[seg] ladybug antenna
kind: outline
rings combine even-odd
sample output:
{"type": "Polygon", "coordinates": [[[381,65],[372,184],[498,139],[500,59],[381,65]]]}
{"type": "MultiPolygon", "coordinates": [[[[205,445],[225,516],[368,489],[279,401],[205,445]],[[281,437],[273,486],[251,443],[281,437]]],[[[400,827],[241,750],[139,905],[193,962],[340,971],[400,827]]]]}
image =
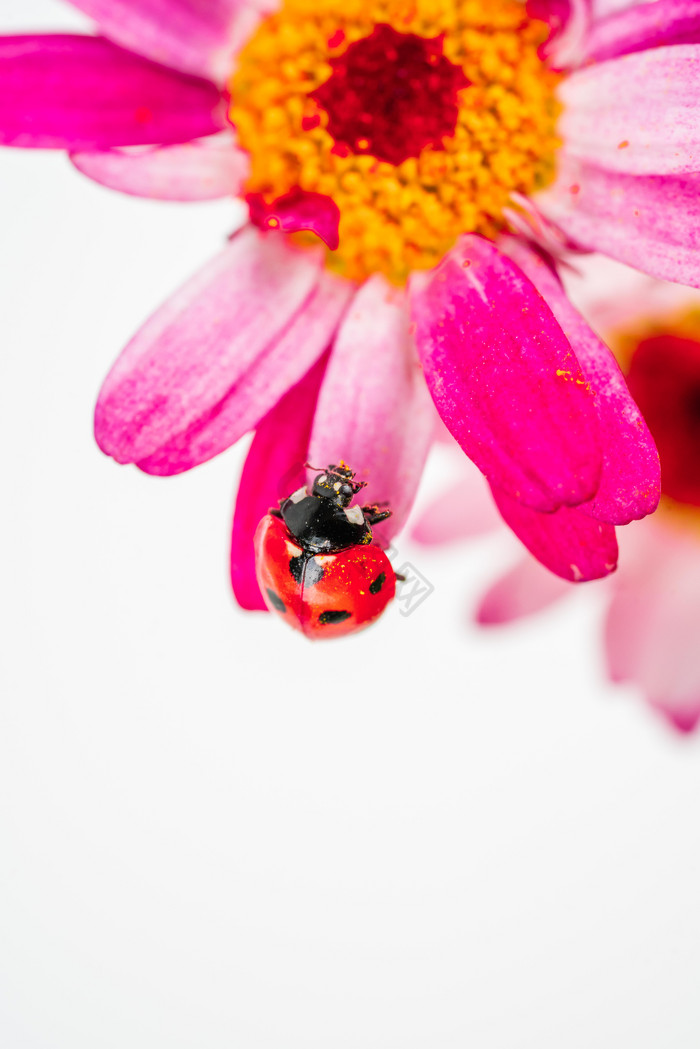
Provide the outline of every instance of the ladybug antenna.
{"type": "Polygon", "coordinates": [[[348,478],[352,478],[355,476],[355,472],[342,460],[337,464],[330,464],[326,470],[331,473],[342,475],[348,478]]]}
{"type": "Polygon", "coordinates": [[[346,482],[351,484],[355,493],[359,492],[362,488],[367,487],[368,481],[354,481],[355,473],[342,459],[339,464],[330,464],[324,468],[312,466],[308,461],[304,463],[304,467],[318,473],[335,474],[344,478],[346,482]]]}

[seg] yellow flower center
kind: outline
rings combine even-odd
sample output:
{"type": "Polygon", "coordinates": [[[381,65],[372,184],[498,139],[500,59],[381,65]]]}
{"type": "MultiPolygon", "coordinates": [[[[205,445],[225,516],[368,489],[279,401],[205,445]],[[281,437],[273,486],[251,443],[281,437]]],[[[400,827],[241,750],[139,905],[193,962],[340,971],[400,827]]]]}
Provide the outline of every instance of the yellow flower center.
{"type": "Polygon", "coordinates": [[[494,237],[505,225],[503,210],[513,192],[528,194],[544,185],[553,176],[558,106],[553,93],[559,77],[543,65],[537,51],[549,32],[543,23],[529,18],[519,0],[369,0],[286,0],[280,11],[266,19],[242,51],[231,84],[230,118],[252,162],[246,191],[270,203],[296,191],[329,197],[340,210],[339,247],[328,255],[331,268],[358,282],[377,271],[401,285],[412,270],[434,267],[463,232],[494,237]]]}

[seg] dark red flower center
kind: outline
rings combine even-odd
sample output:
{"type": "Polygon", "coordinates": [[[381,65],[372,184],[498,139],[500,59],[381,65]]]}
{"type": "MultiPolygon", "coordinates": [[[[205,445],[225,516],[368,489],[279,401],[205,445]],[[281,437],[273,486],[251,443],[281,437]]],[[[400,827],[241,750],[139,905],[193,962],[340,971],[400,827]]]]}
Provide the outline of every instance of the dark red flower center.
{"type": "Polygon", "coordinates": [[[640,342],[633,356],[627,378],[630,390],[644,416],[657,445],[660,457],[662,490],[669,497],[683,503],[700,506],[700,340],[667,334],[647,338],[640,342]]]}
{"type": "Polygon", "coordinates": [[[420,154],[425,147],[442,148],[444,137],[454,134],[458,116],[458,92],[470,84],[463,71],[443,54],[444,35],[428,39],[412,33],[400,33],[387,24],[378,23],[369,36],[353,43],[339,56],[331,59],[332,75],[310,95],[328,115],[328,131],[335,140],[337,153],[368,154],[395,165],[420,154]]]}

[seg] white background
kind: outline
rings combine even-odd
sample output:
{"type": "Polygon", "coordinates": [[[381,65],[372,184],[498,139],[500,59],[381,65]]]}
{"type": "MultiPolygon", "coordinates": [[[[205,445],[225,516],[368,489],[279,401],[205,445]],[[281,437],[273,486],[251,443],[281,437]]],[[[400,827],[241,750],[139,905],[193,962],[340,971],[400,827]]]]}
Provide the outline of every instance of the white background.
{"type": "MultiPolygon", "coordinates": [[[[605,685],[598,643],[604,594],[593,585],[538,620],[498,633],[478,631],[467,623],[478,590],[516,549],[506,535],[434,556],[399,540],[400,551],[434,582],[435,594],[408,619],[390,609],[381,624],[356,639],[316,648],[265,615],[243,615],[233,604],[227,581],[228,529],[241,448],[181,478],[153,479],[105,459],[93,444],[90,415],[98,387],[116,352],[153,308],[216,249],[237,218],[234,204],[166,205],[112,195],[77,175],[61,155],[5,151],[1,156],[1,366],[3,610],[0,721],[0,1045],[11,1049],[359,1049],[695,1049],[700,1044],[699,743],[676,738],[633,694],[605,685]]],[[[57,3],[25,0],[25,14],[3,10],[5,28],[83,26],[83,19],[57,3]]],[[[446,468],[438,461],[425,483],[435,490],[446,468]]]]}

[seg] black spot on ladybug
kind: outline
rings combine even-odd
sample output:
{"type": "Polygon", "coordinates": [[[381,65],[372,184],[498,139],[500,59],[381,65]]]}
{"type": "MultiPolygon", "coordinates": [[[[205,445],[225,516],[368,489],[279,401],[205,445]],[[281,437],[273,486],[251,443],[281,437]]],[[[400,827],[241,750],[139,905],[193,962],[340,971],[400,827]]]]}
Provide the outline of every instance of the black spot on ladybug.
{"type": "Polygon", "coordinates": [[[266,592],[270,602],[275,609],[281,613],[286,613],[286,607],[284,603],[278,595],[274,591],[267,587],[266,592]]]}
{"type": "Polygon", "coordinates": [[[324,625],[338,623],[342,622],[351,617],[351,613],[343,610],[330,610],[320,614],[319,619],[319,623],[324,625]]]}
{"type": "Polygon", "coordinates": [[[317,584],[322,578],[324,574],[324,570],[322,566],[317,563],[315,559],[306,552],[291,559],[289,563],[290,573],[298,584],[301,585],[303,580],[304,587],[311,587],[317,584]]]}
{"type": "Polygon", "coordinates": [[[299,555],[290,559],[289,565],[290,573],[298,584],[301,584],[306,558],[302,555],[299,555]]]}
{"type": "Polygon", "coordinates": [[[386,580],[386,576],[384,572],[381,572],[376,578],[369,586],[370,593],[374,595],[380,592],[386,580]]]}

